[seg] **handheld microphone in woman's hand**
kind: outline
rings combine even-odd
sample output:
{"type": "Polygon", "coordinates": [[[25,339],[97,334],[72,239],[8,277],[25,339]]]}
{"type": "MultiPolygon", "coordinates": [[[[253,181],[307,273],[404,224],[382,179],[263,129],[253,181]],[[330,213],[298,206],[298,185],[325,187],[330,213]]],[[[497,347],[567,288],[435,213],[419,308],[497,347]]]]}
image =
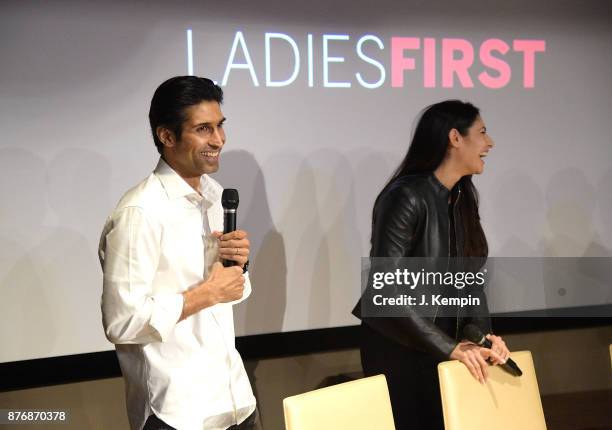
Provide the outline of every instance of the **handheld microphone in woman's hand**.
{"type": "MultiPolygon", "coordinates": [[[[492,345],[491,341],[487,339],[485,335],[479,327],[473,324],[467,324],[463,330],[463,334],[466,339],[482,347],[486,348],[491,349],[492,345]]],[[[500,365],[502,368],[514,376],[521,376],[522,372],[516,363],[509,357],[506,362],[500,365]]]]}

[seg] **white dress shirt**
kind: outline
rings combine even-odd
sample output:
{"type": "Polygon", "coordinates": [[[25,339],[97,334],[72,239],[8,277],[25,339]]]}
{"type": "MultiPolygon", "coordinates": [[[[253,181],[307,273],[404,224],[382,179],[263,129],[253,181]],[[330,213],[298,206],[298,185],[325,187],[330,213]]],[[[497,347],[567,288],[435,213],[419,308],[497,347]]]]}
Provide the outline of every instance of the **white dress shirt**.
{"type": "Polygon", "coordinates": [[[206,278],[216,250],[211,248],[210,231],[223,231],[222,187],[206,174],[201,177],[200,194],[195,191],[161,158],[154,172],[124,195],[107,221],[101,236],[99,254],[104,275],[102,299],[103,324],[107,338],[114,343],[126,385],[127,407],[131,428],[141,430],[149,414],[154,414],[168,424],[180,430],[224,429],[245,420],[255,409],[255,399],[241,358],[236,349],[232,305],[250,296],[251,286],[247,275],[242,299],[231,303],[223,303],[204,309],[178,323],[183,305],[182,292],[196,285],[206,278]]]}

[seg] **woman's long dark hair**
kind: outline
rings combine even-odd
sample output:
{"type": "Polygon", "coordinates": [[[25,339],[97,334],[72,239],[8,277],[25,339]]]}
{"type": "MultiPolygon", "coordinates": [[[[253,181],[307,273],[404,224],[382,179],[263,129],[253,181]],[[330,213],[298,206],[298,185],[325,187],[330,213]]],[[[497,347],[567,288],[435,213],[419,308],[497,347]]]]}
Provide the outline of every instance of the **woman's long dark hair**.
{"type": "MultiPolygon", "coordinates": [[[[374,205],[374,211],[381,196],[394,181],[405,175],[432,173],[441,164],[448,149],[450,131],[455,128],[462,136],[466,136],[470,128],[479,115],[479,109],[470,103],[457,100],[448,100],[427,107],[423,112],[415,129],[413,137],[406,156],[378,196],[374,205]]],[[[482,228],[478,209],[479,205],[479,195],[472,181],[471,175],[461,177],[458,183],[462,191],[462,195],[457,206],[463,221],[464,244],[463,255],[469,257],[486,257],[488,253],[488,244],[482,228]]]]}

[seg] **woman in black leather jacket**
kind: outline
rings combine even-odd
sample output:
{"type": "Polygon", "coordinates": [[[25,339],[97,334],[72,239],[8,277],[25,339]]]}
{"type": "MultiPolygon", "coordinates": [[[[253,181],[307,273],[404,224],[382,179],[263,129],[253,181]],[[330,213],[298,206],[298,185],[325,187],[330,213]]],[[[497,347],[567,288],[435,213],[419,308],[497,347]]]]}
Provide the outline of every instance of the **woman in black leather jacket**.
{"type": "MultiPolygon", "coordinates": [[[[478,210],[478,195],[471,179],[472,174],[481,174],[484,168],[484,158],[493,146],[477,107],[454,99],[429,106],[422,114],[406,156],[390,180],[377,197],[373,210],[371,248],[370,257],[486,257],[488,253],[487,241],[481,226],[478,210]]],[[[491,327],[483,293],[484,308],[472,313],[451,312],[449,316],[433,318],[410,313],[405,317],[362,317],[362,338],[361,355],[364,372],[367,376],[382,373],[386,374],[397,429],[443,429],[443,425],[437,368],[439,361],[455,359],[464,363],[473,376],[482,383],[486,379],[487,358],[497,365],[508,358],[509,352],[502,339],[491,334],[491,327]],[[493,343],[493,348],[489,350],[462,340],[462,328],[468,322],[478,325],[493,343]]],[[[352,313],[361,318],[359,303],[352,313]]]]}

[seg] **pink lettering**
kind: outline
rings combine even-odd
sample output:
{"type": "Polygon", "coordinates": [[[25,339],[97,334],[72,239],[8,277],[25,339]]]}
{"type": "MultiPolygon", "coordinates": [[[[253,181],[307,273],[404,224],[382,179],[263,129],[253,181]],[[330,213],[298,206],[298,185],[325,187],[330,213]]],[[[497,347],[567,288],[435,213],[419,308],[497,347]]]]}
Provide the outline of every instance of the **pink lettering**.
{"type": "Polygon", "coordinates": [[[469,74],[468,69],[473,65],[474,56],[473,47],[469,41],[462,39],[442,39],[442,62],[443,66],[442,75],[442,86],[445,88],[453,88],[453,76],[456,74],[461,84],[465,88],[473,88],[473,83],[469,74]],[[459,59],[455,59],[455,52],[460,52],[463,57],[459,59]]]}
{"type": "Polygon", "coordinates": [[[494,89],[502,88],[508,84],[511,78],[511,69],[507,62],[492,55],[493,50],[505,55],[509,49],[509,45],[500,39],[490,39],[485,41],[484,41],[480,48],[480,59],[483,65],[499,73],[497,77],[492,76],[486,71],[481,72],[478,76],[479,81],[486,87],[494,89]]]}
{"type": "Polygon", "coordinates": [[[434,38],[424,38],[424,88],[436,88],[436,44],[434,38]]]}
{"type": "Polygon", "coordinates": [[[513,49],[518,52],[523,52],[523,69],[524,73],[523,80],[523,84],[525,88],[534,88],[535,84],[535,56],[536,52],[545,52],[546,44],[544,40],[515,40],[513,43],[513,49]]]}
{"type": "Polygon", "coordinates": [[[391,83],[392,87],[403,87],[404,81],[404,70],[415,70],[415,62],[414,58],[407,58],[403,56],[405,50],[412,49],[420,49],[420,38],[391,37],[391,62],[392,66],[391,73],[391,83]]]}

